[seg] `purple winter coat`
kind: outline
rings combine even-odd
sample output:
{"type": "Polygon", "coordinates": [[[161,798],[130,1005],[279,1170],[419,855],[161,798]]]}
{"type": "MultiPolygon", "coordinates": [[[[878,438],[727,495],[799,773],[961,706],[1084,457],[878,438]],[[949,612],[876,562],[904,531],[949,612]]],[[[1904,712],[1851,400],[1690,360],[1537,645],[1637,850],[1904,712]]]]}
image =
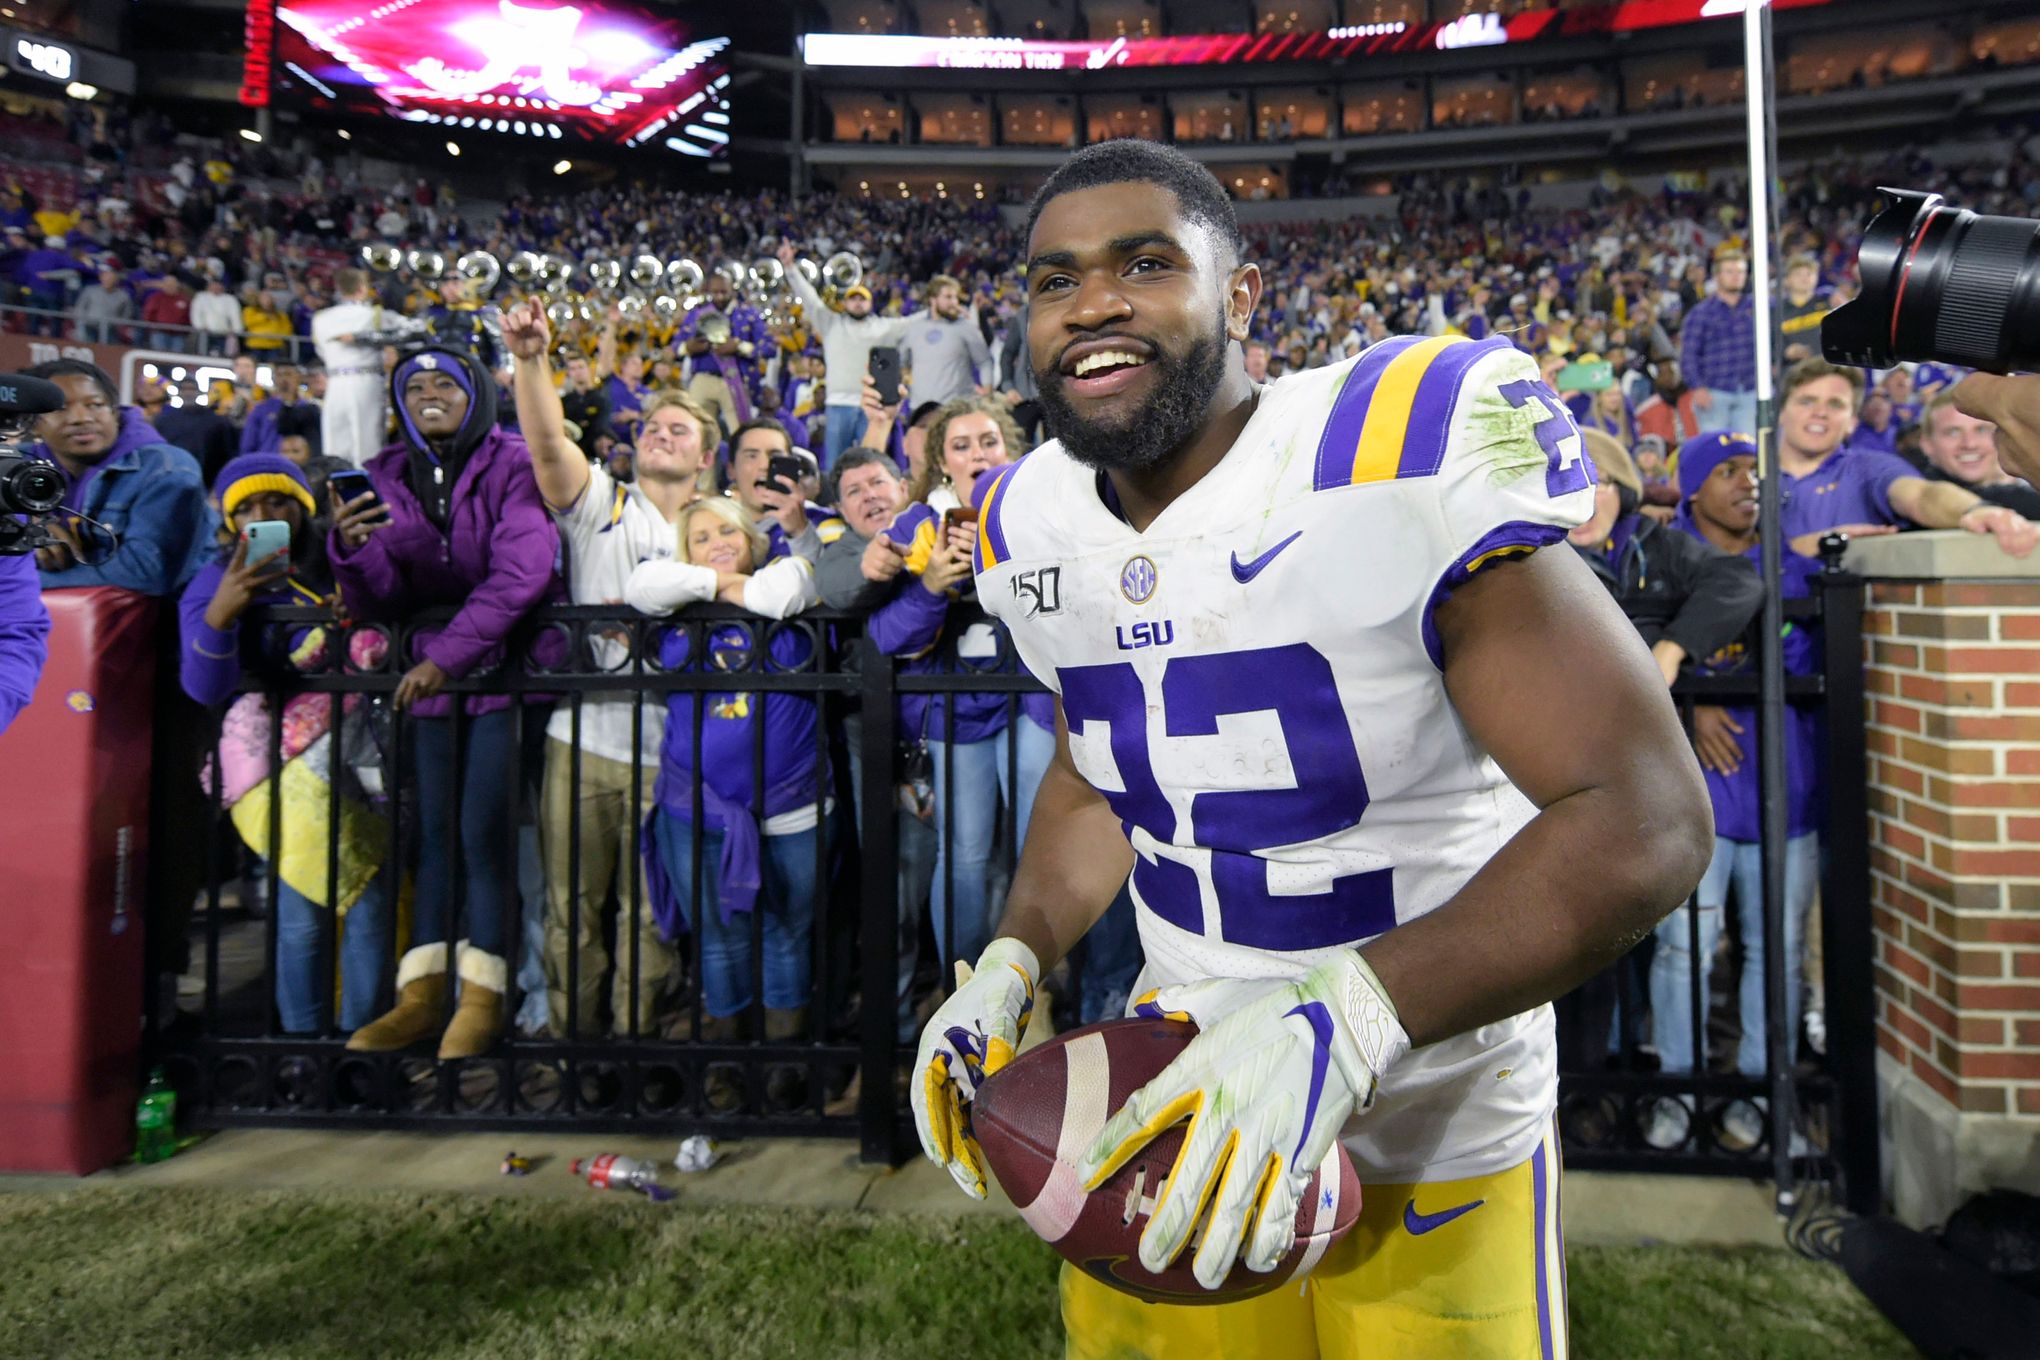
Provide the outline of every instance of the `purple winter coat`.
{"type": "MultiPolygon", "coordinates": [[[[557,569],[559,546],[556,528],[539,495],[527,447],[519,436],[491,427],[464,461],[456,478],[449,529],[444,533],[430,521],[407,479],[408,446],[401,442],[385,447],[365,467],[392,517],[358,549],[349,551],[336,529],[328,538],[333,574],[348,610],[364,621],[396,621],[433,606],[460,605],[452,621],[419,630],[418,653],[457,679],[503,660],[503,641],[527,612],[540,603],[565,603],[566,589],[557,569]]],[[[508,695],[471,695],[465,710],[472,717],[509,708],[508,695]]],[[[451,696],[439,695],[415,705],[416,717],[444,717],[451,713],[451,696]]],[[[539,646],[560,640],[550,631],[541,637],[539,646]]]]}

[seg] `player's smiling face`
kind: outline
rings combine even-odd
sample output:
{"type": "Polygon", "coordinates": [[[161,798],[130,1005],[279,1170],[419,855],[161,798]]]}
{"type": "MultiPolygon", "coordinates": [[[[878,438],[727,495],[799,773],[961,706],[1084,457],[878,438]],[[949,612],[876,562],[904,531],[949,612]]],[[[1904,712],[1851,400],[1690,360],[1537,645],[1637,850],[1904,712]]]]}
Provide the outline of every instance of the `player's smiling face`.
{"type": "Polygon", "coordinates": [[[1229,341],[1243,340],[1259,293],[1258,269],[1238,265],[1230,248],[1204,223],[1186,214],[1172,190],[1143,180],[1073,190],[1049,201],[1038,218],[1030,240],[1028,340],[1048,426],[1072,456],[1092,467],[1137,471],[1158,467],[1185,446],[1204,424],[1225,377],[1229,341]]]}

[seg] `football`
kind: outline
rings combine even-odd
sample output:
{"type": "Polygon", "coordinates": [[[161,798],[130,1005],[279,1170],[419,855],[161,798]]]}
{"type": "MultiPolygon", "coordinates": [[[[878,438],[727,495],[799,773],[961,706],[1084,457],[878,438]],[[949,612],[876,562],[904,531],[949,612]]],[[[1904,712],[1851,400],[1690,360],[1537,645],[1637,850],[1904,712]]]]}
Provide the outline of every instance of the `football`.
{"type": "Polygon", "coordinates": [[[1158,1274],[1141,1267],[1137,1244],[1183,1141],[1186,1123],[1164,1130],[1098,1188],[1086,1194],[1075,1174],[1075,1161],[1116,1109],[1171,1062],[1198,1033],[1193,1024],[1125,1018],[1075,1029],[1022,1053],[980,1088],[972,1105],[972,1125],[991,1171],[1031,1227],[1066,1259],[1103,1283],[1147,1301],[1185,1304],[1230,1302],[1264,1293],[1307,1275],[1357,1219],[1362,1197],[1357,1175],[1342,1146],[1335,1140],[1299,1200],[1294,1243],[1273,1271],[1258,1274],[1238,1261],[1216,1291],[1202,1288],[1191,1273],[1197,1234],[1172,1263],[1158,1274]]]}

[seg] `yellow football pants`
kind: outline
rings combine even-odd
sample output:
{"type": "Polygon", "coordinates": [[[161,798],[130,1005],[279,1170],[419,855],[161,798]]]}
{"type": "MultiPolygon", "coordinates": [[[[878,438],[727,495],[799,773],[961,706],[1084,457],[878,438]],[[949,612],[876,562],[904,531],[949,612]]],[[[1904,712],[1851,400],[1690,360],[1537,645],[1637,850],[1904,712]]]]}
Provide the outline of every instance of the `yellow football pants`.
{"type": "Polygon", "coordinates": [[[1311,1277],[1255,1298],[1223,1305],[1151,1305],[1107,1287],[1066,1263],[1059,1288],[1068,1360],[1487,1360],[1566,1360],[1568,1344],[1558,1141],[1555,1129],[1527,1162],[1492,1175],[1455,1181],[1364,1186],[1359,1223],[1328,1251],[1311,1277]]]}

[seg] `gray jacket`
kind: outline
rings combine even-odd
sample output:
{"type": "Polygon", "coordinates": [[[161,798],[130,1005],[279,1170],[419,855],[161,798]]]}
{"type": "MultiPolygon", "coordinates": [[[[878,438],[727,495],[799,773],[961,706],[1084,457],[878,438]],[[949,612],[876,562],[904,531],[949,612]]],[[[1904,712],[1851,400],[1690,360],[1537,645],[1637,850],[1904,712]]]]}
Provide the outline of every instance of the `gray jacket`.
{"type": "Polygon", "coordinates": [[[816,585],[824,607],[854,612],[866,612],[884,602],[891,589],[890,583],[868,581],[862,574],[860,561],[871,540],[846,526],[844,533],[833,542],[823,546],[815,565],[816,585]]]}

